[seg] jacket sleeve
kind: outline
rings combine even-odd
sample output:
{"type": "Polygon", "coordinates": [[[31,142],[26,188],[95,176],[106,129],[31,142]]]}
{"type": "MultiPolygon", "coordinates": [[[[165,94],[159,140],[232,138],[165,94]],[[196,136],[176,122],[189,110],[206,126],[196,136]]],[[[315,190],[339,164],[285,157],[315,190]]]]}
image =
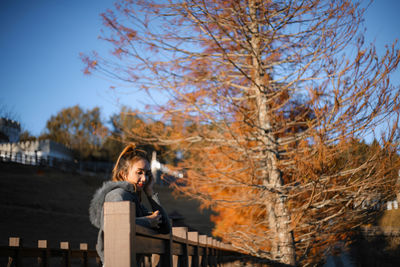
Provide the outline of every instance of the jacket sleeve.
{"type": "Polygon", "coordinates": [[[167,213],[161,205],[157,193],[155,193],[151,196],[147,196],[148,199],[153,211],[159,210],[162,216],[162,221],[159,228],[159,229],[156,230],[162,234],[166,234],[170,233],[171,229],[171,225],[170,220],[167,213]]]}
{"type": "MultiPolygon", "coordinates": [[[[119,188],[109,192],[106,196],[105,201],[108,202],[130,201],[134,202],[136,207],[140,205],[141,204],[136,202],[139,200],[130,193],[125,190],[119,188]]],[[[140,225],[145,227],[150,228],[151,226],[147,218],[143,217],[136,217],[135,221],[137,225],[140,225]]]]}

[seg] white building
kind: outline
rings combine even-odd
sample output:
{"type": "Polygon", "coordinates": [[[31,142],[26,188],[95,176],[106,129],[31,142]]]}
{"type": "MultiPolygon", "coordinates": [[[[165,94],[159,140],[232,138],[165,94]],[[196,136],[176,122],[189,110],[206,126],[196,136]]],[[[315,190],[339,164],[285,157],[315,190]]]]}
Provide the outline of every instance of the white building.
{"type": "Polygon", "coordinates": [[[4,143],[0,144],[0,157],[4,159],[9,159],[17,162],[31,164],[35,165],[39,159],[53,160],[56,159],[58,160],[73,161],[73,155],[71,150],[60,144],[50,140],[36,140],[34,141],[30,141],[11,143],[4,143]]]}

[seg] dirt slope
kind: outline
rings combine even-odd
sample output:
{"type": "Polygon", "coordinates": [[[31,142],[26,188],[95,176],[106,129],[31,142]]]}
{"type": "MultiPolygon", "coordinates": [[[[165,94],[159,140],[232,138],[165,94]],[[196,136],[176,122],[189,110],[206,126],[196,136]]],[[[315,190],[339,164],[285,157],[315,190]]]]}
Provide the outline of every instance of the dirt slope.
{"type": "MultiPolygon", "coordinates": [[[[90,200],[94,192],[106,180],[93,176],[85,176],[60,171],[48,168],[42,168],[6,163],[0,163],[0,245],[8,245],[8,237],[15,236],[21,237],[25,246],[36,246],[39,239],[46,239],[50,247],[58,247],[60,241],[69,241],[72,248],[78,248],[80,243],[88,243],[90,248],[94,248],[97,236],[97,229],[90,224],[88,217],[88,208],[90,200]]],[[[172,196],[170,188],[157,188],[160,198],[168,213],[176,211],[184,216],[186,224],[205,234],[211,235],[212,224],[209,219],[210,211],[200,211],[196,201],[172,196]]]]}

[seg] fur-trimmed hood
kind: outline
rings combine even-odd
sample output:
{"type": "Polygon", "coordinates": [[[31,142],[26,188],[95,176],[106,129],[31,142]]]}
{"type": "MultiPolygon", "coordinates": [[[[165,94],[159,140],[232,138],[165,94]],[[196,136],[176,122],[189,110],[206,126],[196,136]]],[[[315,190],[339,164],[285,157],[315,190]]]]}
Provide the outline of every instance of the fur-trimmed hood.
{"type": "Polygon", "coordinates": [[[121,188],[125,190],[130,192],[135,193],[135,190],[133,185],[125,181],[113,182],[115,181],[110,181],[103,183],[102,187],[99,188],[94,194],[89,207],[89,215],[90,221],[95,227],[100,228],[101,226],[101,217],[103,206],[107,193],[117,188],[121,188]]]}

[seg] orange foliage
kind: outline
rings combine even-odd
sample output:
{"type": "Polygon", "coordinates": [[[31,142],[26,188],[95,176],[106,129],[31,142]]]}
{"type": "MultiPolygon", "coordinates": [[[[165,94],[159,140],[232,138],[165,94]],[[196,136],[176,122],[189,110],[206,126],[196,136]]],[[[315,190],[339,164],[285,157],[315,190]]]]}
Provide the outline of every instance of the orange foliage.
{"type": "Polygon", "coordinates": [[[373,212],[360,209],[360,202],[375,199],[384,201],[392,197],[396,174],[400,166],[397,154],[397,139],[400,102],[398,90],[390,86],[389,75],[397,67],[400,56],[393,45],[381,59],[377,57],[374,50],[355,37],[362,33],[359,29],[363,11],[356,1],[202,1],[193,0],[180,3],[141,1],[119,1],[114,11],[108,11],[102,16],[111,34],[103,38],[115,46],[121,61],[109,62],[98,56],[82,58],[90,70],[97,70],[111,77],[146,90],[149,94],[161,92],[171,97],[165,103],[150,110],[162,115],[159,123],[137,123],[127,130],[135,140],[182,152],[183,157],[178,166],[188,171],[183,181],[186,185],[175,188],[202,201],[203,205],[212,207],[217,213],[213,218],[216,225],[213,234],[253,255],[289,264],[319,262],[337,241],[349,239],[353,230],[359,225],[369,221],[373,212]],[[388,122],[387,132],[376,144],[366,145],[361,139],[372,135],[375,127],[388,122]],[[354,50],[345,50],[355,43],[354,50]]]}

